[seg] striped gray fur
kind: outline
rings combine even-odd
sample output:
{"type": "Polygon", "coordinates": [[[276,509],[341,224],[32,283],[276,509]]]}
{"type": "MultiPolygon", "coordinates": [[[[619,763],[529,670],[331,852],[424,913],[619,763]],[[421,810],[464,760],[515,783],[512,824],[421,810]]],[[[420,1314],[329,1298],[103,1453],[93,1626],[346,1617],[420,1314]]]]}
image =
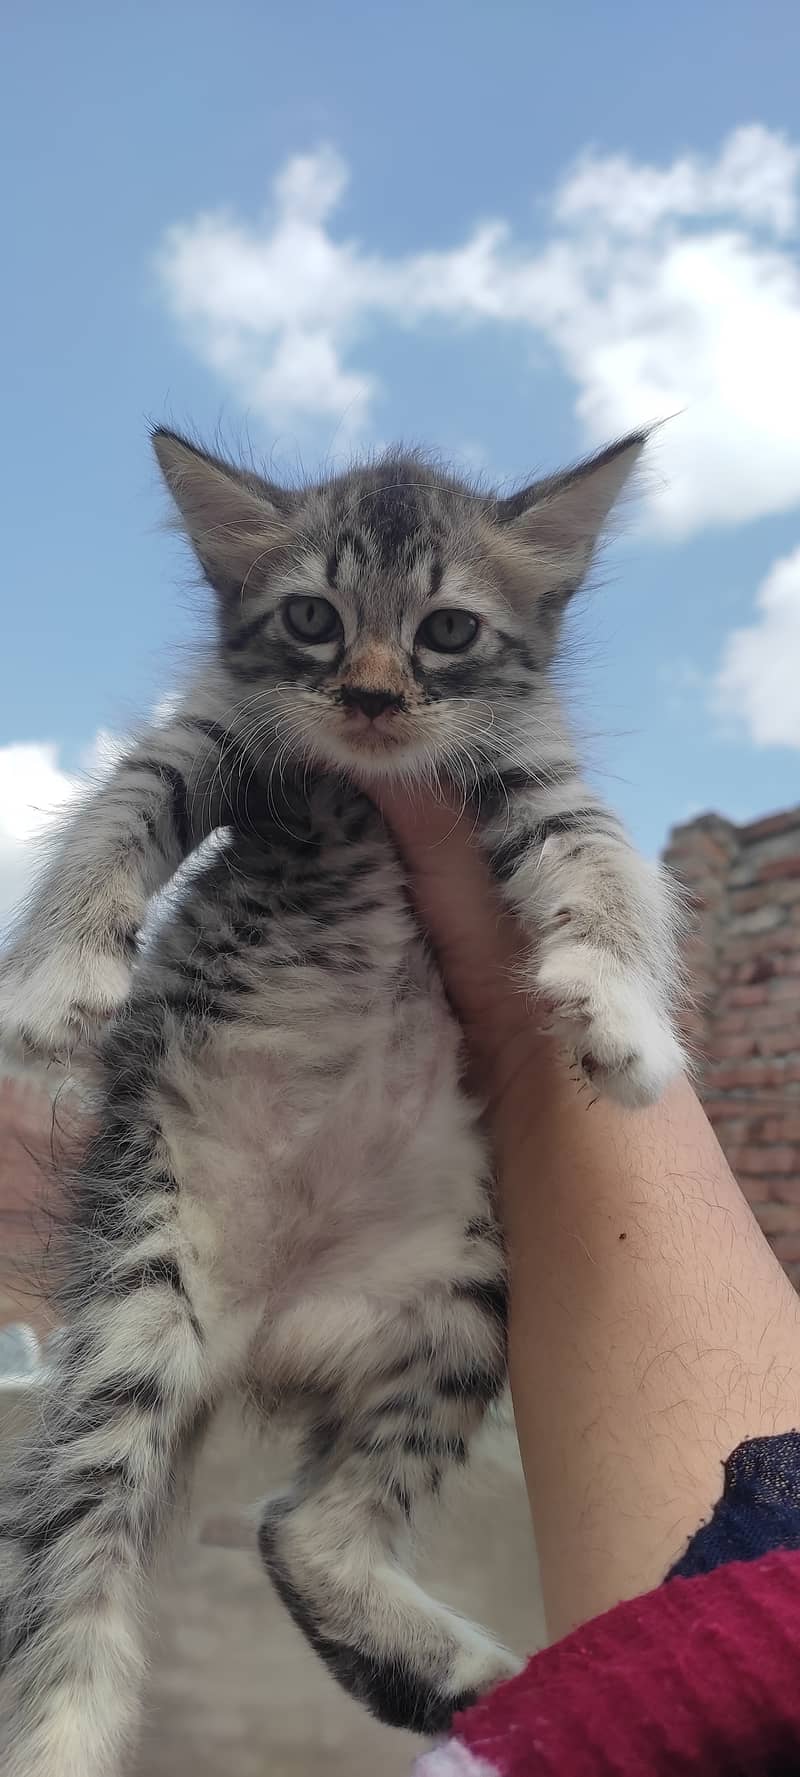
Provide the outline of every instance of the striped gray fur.
{"type": "Polygon", "coordinates": [[[670,1018],[676,980],[673,903],[661,877],[632,850],[618,821],[582,779],[550,674],[561,608],[585,574],[604,519],[640,450],[638,437],[503,503],[453,480],[422,458],[395,454],[317,487],[286,492],[162,432],[155,448],[218,606],[218,641],[170,719],[146,731],[59,835],[0,968],[0,1025],[9,1051],[90,1076],[97,1130],[73,1185],[58,1285],[65,1330],[39,1420],[0,1496],[0,1626],[5,1777],[112,1777],[134,1732],[144,1665],[142,1614],[153,1559],[215,1405],[231,1391],[301,1426],[301,1454],[291,1490],[265,1505],[258,1546],[281,1599],[335,1677],[385,1721],[438,1733],[456,1710],[516,1667],[511,1655],[424,1593],[410,1577],[408,1547],[418,1509],[469,1456],[470,1442],[505,1378],[505,1270],[484,1133],[463,1085],[460,1036],[412,911],[401,861],[366,791],[379,776],[450,784],[476,804],[480,843],[532,941],[525,988],[540,994],[592,1086],[633,1105],[653,1101],[683,1062],[670,1018]],[[138,944],[151,899],[195,853],[151,939],[138,944]]]}

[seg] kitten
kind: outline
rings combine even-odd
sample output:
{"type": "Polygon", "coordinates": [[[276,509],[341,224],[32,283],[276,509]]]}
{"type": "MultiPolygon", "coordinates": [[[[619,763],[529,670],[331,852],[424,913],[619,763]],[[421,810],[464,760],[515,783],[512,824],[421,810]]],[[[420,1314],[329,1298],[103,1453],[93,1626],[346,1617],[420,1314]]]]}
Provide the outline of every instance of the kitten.
{"type": "Polygon", "coordinates": [[[661,877],[632,851],[616,818],[582,781],[549,673],[565,603],[584,577],[604,522],[639,456],[644,438],[632,436],[574,470],[501,500],[475,492],[416,455],[395,454],[303,491],[288,492],[159,429],[154,450],[217,605],[217,643],[171,719],[145,732],[60,836],[1,967],[0,1014],[7,1046],[61,1060],[92,1043],[99,1072],[97,1130],[77,1180],[60,1301],[66,1329],[38,1422],[0,1499],[6,1777],[110,1777],[135,1724],[143,1671],[140,1607],[156,1543],[215,1403],[233,1389],[302,1424],[302,1455],[292,1490],[265,1506],[259,1541],[264,1564],[293,1617],[337,1679],[383,1720],[431,1734],[517,1663],[482,1632],[427,1596],[408,1575],[403,1547],[418,1507],[467,1456],[472,1436],[504,1384],[505,1271],[484,1137],[461,1081],[460,1037],[410,906],[402,865],[375,808],[354,780],[450,781],[476,800],[482,842],[502,891],[530,934],[529,988],[545,996],[591,1085],[632,1106],[652,1102],[683,1064],[669,1014],[676,970],[672,905],[661,877]],[[149,900],[212,833],[150,945],[137,944],[149,900]]]}

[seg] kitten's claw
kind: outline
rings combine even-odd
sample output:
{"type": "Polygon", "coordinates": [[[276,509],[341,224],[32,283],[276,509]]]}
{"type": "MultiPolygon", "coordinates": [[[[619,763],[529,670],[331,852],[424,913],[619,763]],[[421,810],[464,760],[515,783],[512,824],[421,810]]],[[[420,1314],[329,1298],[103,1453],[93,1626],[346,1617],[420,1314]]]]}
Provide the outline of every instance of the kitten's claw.
{"type": "Polygon", "coordinates": [[[663,1006],[659,1004],[653,990],[604,956],[581,945],[554,947],[539,964],[535,984],[536,992],[551,1008],[553,1029],[573,1057],[583,1077],[599,1092],[633,1108],[656,1102],[670,1082],[682,1073],[686,1059],[663,1006]]]}

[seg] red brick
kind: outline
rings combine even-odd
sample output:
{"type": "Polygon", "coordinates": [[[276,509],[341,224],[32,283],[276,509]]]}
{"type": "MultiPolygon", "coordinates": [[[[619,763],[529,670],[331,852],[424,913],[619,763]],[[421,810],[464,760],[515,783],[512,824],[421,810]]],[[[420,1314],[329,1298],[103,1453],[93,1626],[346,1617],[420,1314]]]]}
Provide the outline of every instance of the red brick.
{"type": "Polygon", "coordinates": [[[800,1142],[800,1112],[794,1114],[787,1108],[786,1114],[782,1116],[778,1114],[765,1119],[759,1127],[759,1138],[767,1142],[800,1142]]]}
{"type": "Polygon", "coordinates": [[[692,1001],[699,1006],[709,1005],[716,996],[718,988],[718,979],[716,971],[706,960],[693,958],[684,952],[683,959],[685,972],[690,988],[692,1001]]]}
{"type": "Polygon", "coordinates": [[[715,999],[718,989],[718,976],[717,961],[710,949],[701,954],[693,954],[685,947],[682,951],[684,971],[689,984],[693,1001],[702,1005],[715,999]]]}
{"type": "Polygon", "coordinates": [[[731,891],[731,908],[736,914],[749,912],[763,903],[766,897],[772,903],[783,907],[792,905],[800,900],[800,872],[790,878],[785,876],[770,881],[765,889],[764,881],[751,887],[737,888],[731,891]]]}
{"type": "MultiPolygon", "coordinates": [[[[742,1135],[726,1134],[721,1128],[716,1128],[715,1131],[721,1147],[731,1169],[738,1178],[739,1174],[736,1163],[736,1154],[742,1151],[744,1139],[742,1135]]],[[[765,1188],[762,1193],[765,1198],[773,1196],[772,1190],[765,1188]]]]}
{"type": "Polygon", "coordinates": [[[800,988],[795,980],[782,978],[780,973],[776,973],[776,978],[771,981],[769,988],[770,1001],[785,1000],[792,1002],[797,1008],[798,1018],[800,1022],[800,988]]]}
{"type": "Polygon", "coordinates": [[[742,982],[757,983],[768,980],[775,976],[777,967],[775,959],[758,955],[739,966],[736,972],[736,979],[742,982]]]}
{"type": "Polygon", "coordinates": [[[752,1008],[729,1011],[723,999],[721,999],[716,1014],[713,1018],[713,1033],[723,1035],[739,1034],[749,1029],[752,1016],[752,1008]]]}
{"type": "MultiPolygon", "coordinates": [[[[771,931],[754,934],[737,934],[724,938],[724,955],[727,960],[749,960],[757,944],[759,954],[768,954],[794,955],[800,948],[800,935],[793,924],[784,924],[771,931]]],[[[792,909],[792,922],[798,910],[792,909]]]]}
{"type": "Polygon", "coordinates": [[[745,1028],[756,1032],[783,1027],[795,1031],[797,1038],[797,1046],[800,1047],[800,1011],[791,1002],[784,999],[776,999],[767,1005],[750,1008],[745,1014],[746,1020],[745,1028]]]}
{"type": "Polygon", "coordinates": [[[746,1007],[767,1004],[770,997],[769,989],[766,984],[752,984],[750,985],[732,987],[725,996],[727,1006],[746,1007]]]}
{"type": "Polygon", "coordinates": [[[800,1062],[793,1072],[793,1064],[777,1064],[761,1057],[714,1065],[709,1069],[708,1084],[713,1093],[740,1088],[753,1088],[756,1092],[768,1088],[782,1089],[789,1080],[800,1080],[800,1062]]]}
{"type": "Polygon", "coordinates": [[[800,1057],[800,1022],[795,1020],[790,1023],[786,1021],[769,1026],[765,1029],[757,1029],[753,1034],[760,1047],[770,1054],[785,1056],[787,1065],[792,1066],[800,1057]]]}
{"type": "MultiPolygon", "coordinates": [[[[704,1103],[709,1120],[713,1123],[726,1116],[735,1116],[739,1118],[755,1118],[759,1116],[780,1116],[786,1105],[786,1095],[771,1093],[721,1093],[717,1095],[709,1088],[704,1093],[704,1103]]],[[[800,1112],[800,1099],[792,1108],[800,1112]]]]}
{"type": "Polygon", "coordinates": [[[800,1263],[800,1227],[795,1233],[777,1233],[770,1238],[770,1243],[776,1255],[783,1263],[800,1263]]]}
{"type": "Polygon", "coordinates": [[[800,855],[791,857],[774,859],[760,866],[758,873],[760,879],[765,882],[771,882],[783,878],[800,879],[800,855]]]}
{"type": "MultiPolygon", "coordinates": [[[[739,1178],[738,1182],[741,1192],[755,1214],[757,1214],[758,1206],[766,1194],[765,1181],[758,1179],[739,1178]]],[[[732,1169],[736,1177],[735,1168],[732,1169]]]]}
{"type": "Polygon", "coordinates": [[[800,901],[800,878],[773,881],[769,884],[767,892],[770,898],[784,907],[793,905],[800,901]]]}
{"type": "Polygon", "coordinates": [[[761,905],[764,900],[764,892],[763,887],[749,887],[747,888],[738,888],[732,891],[731,902],[734,912],[738,914],[749,912],[761,905]]]}
{"type": "Polygon", "coordinates": [[[666,855],[666,861],[669,868],[680,877],[690,874],[695,878],[704,870],[710,870],[717,874],[726,873],[730,866],[732,854],[727,847],[717,842],[708,835],[699,833],[695,829],[688,840],[682,835],[669,845],[666,855]]]}
{"type": "Polygon", "coordinates": [[[757,1181],[762,1194],[769,1196],[770,1200],[780,1203],[792,1204],[800,1208],[800,1175],[784,1175],[766,1180],[762,1178],[757,1181]]]}
{"type": "Polygon", "coordinates": [[[722,1141],[745,1140],[752,1125],[750,1119],[748,1106],[738,1106],[734,1100],[727,1098],[705,1105],[706,1112],[713,1124],[718,1137],[722,1141]]]}
{"type": "Polygon", "coordinates": [[[707,1083],[714,1092],[718,1092],[763,1083],[764,1065],[759,1063],[759,1073],[754,1077],[752,1065],[746,1068],[742,1065],[731,1063],[717,1065],[710,1070],[707,1083]]]}
{"type": "Polygon", "coordinates": [[[766,890],[757,908],[745,913],[731,913],[726,923],[728,928],[733,935],[763,940],[767,935],[782,931],[787,922],[787,917],[792,918],[795,912],[800,910],[783,908],[770,897],[766,890]]]}
{"type": "Polygon", "coordinates": [[[684,885],[681,891],[684,910],[694,916],[706,912],[709,904],[707,896],[694,888],[684,885]]]}
{"type": "Polygon", "coordinates": [[[769,994],[769,1003],[774,1004],[782,1000],[787,1006],[796,1008],[798,1019],[800,1021],[800,955],[779,954],[775,956],[776,971],[775,976],[768,984],[769,994]]]}
{"type": "Polygon", "coordinates": [[[692,1032],[699,1038],[705,1037],[708,1031],[708,1015],[695,1008],[688,1008],[681,1011],[680,1016],[682,1027],[688,1032],[692,1032]]]}
{"type": "Polygon", "coordinates": [[[730,1035],[715,1033],[708,1043],[708,1057],[715,1060],[740,1059],[757,1054],[756,1039],[742,1033],[730,1035]]]}
{"type": "Polygon", "coordinates": [[[791,1092],[786,1089],[774,1091],[749,1091],[739,1090],[726,1094],[721,1098],[715,1099],[710,1091],[706,1102],[712,1106],[724,1104],[725,1108],[723,1115],[733,1114],[751,1119],[768,1116],[781,1116],[787,1106],[794,1112],[800,1111],[800,1096],[797,1096],[797,1088],[793,1088],[791,1092]]]}
{"type": "Polygon", "coordinates": [[[753,1035],[753,1052],[759,1055],[776,1059],[784,1058],[792,1062],[800,1046],[800,1033],[795,1025],[782,1025],[777,1028],[756,1031],[753,1035]]]}
{"type": "Polygon", "coordinates": [[[758,1098],[738,1098],[731,1095],[708,1095],[704,1092],[703,1097],[706,1114],[716,1129],[723,1120],[734,1118],[738,1120],[751,1117],[758,1112],[764,1115],[780,1114],[782,1106],[771,1097],[762,1103],[758,1098]]]}
{"type": "Polygon", "coordinates": [[[794,808],[787,811],[782,811],[760,819],[741,828],[739,835],[742,844],[746,846],[759,840],[789,831],[796,827],[800,830],[800,810],[794,808]]]}
{"type": "Polygon", "coordinates": [[[713,947],[709,939],[702,935],[692,933],[684,940],[683,953],[685,961],[703,967],[711,967],[713,960],[713,947]]]}
{"type": "Polygon", "coordinates": [[[800,1234],[800,1205],[771,1202],[765,1203],[759,1202],[752,1205],[760,1225],[768,1235],[786,1234],[800,1234]]]}
{"type": "Polygon", "coordinates": [[[734,1150],[736,1157],[735,1169],[747,1175],[763,1175],[796,1174],[800,1177],[800,1149],[792,1146],[776,1144],[771,1146],[748,1146],[734,1150]]]}
{"type": "Polygon", "coordinates": [[[717,921],[706,918],[701,920],[692,916],[685,934],[684,943],[687,954],[710,957],[715,947],[717,932],[717,921]]]}
{"type": "Polygon", "coordinates": [[[693,1015],[706,1020],[713,1004],[716,992],[716,984],[706,977],[700,977],[690,972],[687,985],[690,996],[685,1006],[686,1016],[693,1015]]]}

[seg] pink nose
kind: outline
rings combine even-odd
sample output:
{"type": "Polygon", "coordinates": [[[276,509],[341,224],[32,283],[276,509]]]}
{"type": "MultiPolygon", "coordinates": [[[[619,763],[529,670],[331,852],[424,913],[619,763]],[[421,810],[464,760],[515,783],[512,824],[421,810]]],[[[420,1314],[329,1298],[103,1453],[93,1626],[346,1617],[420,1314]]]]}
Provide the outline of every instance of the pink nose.
{"type": "Polygon", "coordinates": [[[368,690],[357,687],[344,686],[341,691],[341,700],[345,707],[358,710],[372,719],[390,710],[399,710],[402,706],[402,696],[387,690],[368,690]]]}

